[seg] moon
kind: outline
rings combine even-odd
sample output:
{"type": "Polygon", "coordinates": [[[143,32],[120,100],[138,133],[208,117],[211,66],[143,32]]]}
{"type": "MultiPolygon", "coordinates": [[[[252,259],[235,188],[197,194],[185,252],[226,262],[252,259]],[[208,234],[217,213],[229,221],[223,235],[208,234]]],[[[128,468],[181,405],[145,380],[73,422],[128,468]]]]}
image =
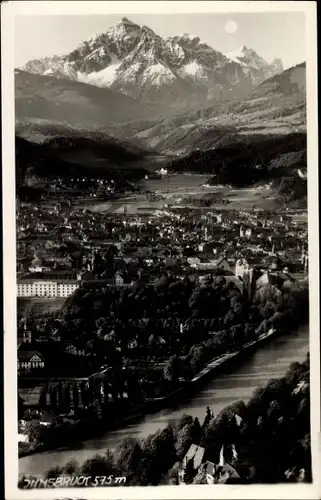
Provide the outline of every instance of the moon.
{"type": "Polygon", "coordinates": [[[236,22],[233,20],[228,20],[225,25],[224,28],[225,32],[228,34],[234,34],[237,30],[238,26],[236,22]]]}

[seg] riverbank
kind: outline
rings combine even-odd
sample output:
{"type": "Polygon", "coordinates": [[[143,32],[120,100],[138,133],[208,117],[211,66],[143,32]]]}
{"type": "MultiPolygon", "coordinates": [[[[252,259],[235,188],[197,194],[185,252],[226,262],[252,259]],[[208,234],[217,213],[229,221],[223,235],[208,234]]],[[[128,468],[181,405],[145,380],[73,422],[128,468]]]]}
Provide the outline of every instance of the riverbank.
{"type": "Polygon", "coordinates": [[[144,415],[136,415],[125,424],[121,425],[116,429],[106,432],[101,436],[48,451],[27,456],[19,459],[19,474],[44,475],[50,469],[57,466],[62,467],[70,461],[75,460],[80,464],[97,455],[104,455],[107,449],[113,450],[117,448],[123,440],[132,438],[141,440],[158,431],[162,430],[170,423],[180,420],[183,415],[191,415],[202,423],[205,416],[205,409],[208,405],[215,415],[228,406],[238,400],[249,401],[255,389],[265,386],[269,380],[283,377],[291,363],[303,361],[309,349],[309,327],[303,325],[290,334],[282,333],[264,342],[259,346],[237,360],[232,361],[232,366],[225,365],[206,381],[197,389],[175,398],[160,410],[144,415]]]}
{"type": "MultiPolygon", "coordinates": [[[[168,395],[158,398],[147,400],[140,406],[135,409],[135,413],[119,419],[114,424],[111,428],[106,429],[102,418],[92,423],[95,430],[92,435],[77,442],[83,442],[105,434],[107,432],[113,432],[123,426],[130,425],[148,415],[161,410],[187,395],[191,395],[203,384],[210,378],[227,368],[230,364],[240,360],[265,342],[283,333],[272,329],[267,333],[263,333],[256,339],[244,345],[242,349],[238,351],[226,354],[218,358],[213,359],[189,382],[185,383],[168,395]]],[[[54,450],[58,451],[64,449],[66,445],[75,445],[75,441],[64,443],[64,447],[53,448],[40,445],[32,449],[20,451],[18,456],[21,458],[54,450]]]]}
{"type": "Polygon", "coordinates": [[[157,411],[177,397],[182,396],[187,393],[189,393],[198,388],[201,383],[205,383],[209,378],[214,376],[222,368],[226,369],[231,362],[238,360],[266,341],[276,336],[281,334],[281,332],[275,329],[271,329],[269,332],[261,334],[258,338],[244,345],[241,350],[226,354],[212,360],[201,370],[199,374],[190,381],[186,383],[168,395],[162,397],[149,400],[150,407],[149,412],[153,411],[157,411]]]}

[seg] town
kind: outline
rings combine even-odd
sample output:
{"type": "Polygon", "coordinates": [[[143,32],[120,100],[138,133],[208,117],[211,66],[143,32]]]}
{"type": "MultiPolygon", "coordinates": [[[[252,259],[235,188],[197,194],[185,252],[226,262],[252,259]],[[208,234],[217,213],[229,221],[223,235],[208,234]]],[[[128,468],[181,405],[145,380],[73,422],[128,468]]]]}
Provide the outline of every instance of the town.
{"type": "MultiPolygon", "coordinates": [[[[253,342],[277,323],[279,328],[287,322],[285,299],[295,287],[299,289],[306,282],[308,270],[307,229],[305,214],[300,211],[283,210],[274,212],[171,208],[152,210],[148,208],[137,214],[119,213],[113,215],[72,206],[72,201],[58,201],[36,205],[19,202],[17,210],[17,275],[19,400],[21,404],[19,419],[33,421],[35,414],[45,428],[59,416],[66,422],[88,418],[94,407],[98,415],[105,414],[106,408],[114,408],[114,416],[104,425],[115,426],[120,418],[128,418],[166,400],[190,381],[197,381],[199,374],[213,369],[212,360],[220,359],[253,342]],[[221,309],[212,310],[216,303],[221,309]]],[[[24,436],[21,450],[31,447],[24,436]]]]}
{"type": "MultiPolygon", "coordinates": [[[[44,16],[25,17],[23,26],[15,29],[15,46],[20,55],[14,71],[15,99],[16,220],[10,229],[16,231],[16,293],[14,307],[17,322],[13,350],[17,363],[17,404],[15,445],[18,449],[18,488],[72,487],[304,483],[312,483],[310,408],[310,289],[313,259],[308,222],[308,153],[306,101],[306,68],[311,68],[304,49],[305,13],[219,13],[175,18],[169,15],[121,17],[93,16],[86,25],[75,15],[72,23],[57,25],[44,16]],[[26,25],[30,46],[18,40],[26,25]],[[41,39],[48,31],[51,48],[41,39]],[[39,34],[36,44],[32,44],[32,33],[39,34]],[[185,34],[176,34],[179,23],[185,34]]],[[[309,182],[314,171],[309,162],[309,182]]]]}
{"type": "MultiPolygon", "coordinates": [[[[59,327],[45,333],[38,329],[31,333],[27,325],[37,317],[37,297],[40,305],[61,304],[78,289],[133,288],[140,286],[154,286],[162,280],[169,279],[173,281],[189,279],[200,284],[210,277],[219,277],[234,284],[241,292],[251,295],[258,292],[258,287],[270,284],[280,289],[307,276],[308,268],[307,235],[307,225],[302,213],[283,211],[269,214],[265,212],[240,212],[205,210],[166,209],[137,215],[120,214],[112,217],[102,213],[94,213],[87,210],[72,210],[70,202],[57,202],[48,207],[19,204],[17,214],[17,298],[22,304],[29,298],[29,304],[35,303],[30,315],[30,307],[19,309],[20,327],[18,331],[18,355],[20,372],[29,372],[33,367],[44,366],[42,347],[43,343],[58,336],[59,327]],[[33,352],[26,350],[25,342],[37,346],[37,361],[33,361],[33,352]]],[[[84,345],[76,345],[68,343],[65,348],[76,355],[85,355],[84,345]]],[[[130,339],[128,346],[135,350],[136,339],[130,339]]]]}

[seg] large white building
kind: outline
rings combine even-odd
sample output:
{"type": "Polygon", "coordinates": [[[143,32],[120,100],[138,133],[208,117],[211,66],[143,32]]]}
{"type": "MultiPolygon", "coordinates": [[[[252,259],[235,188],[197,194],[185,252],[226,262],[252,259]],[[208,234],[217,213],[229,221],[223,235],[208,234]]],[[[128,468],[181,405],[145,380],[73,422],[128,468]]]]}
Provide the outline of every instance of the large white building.
{"type": "Polygon", "coordinates": [[[79,286],[79,281],[75,280],[57,280],[53,281],[45,280],[38,280],[27,279],[23,280],[19,280],[17,283],[17,296],[20,297],[67,297],[71,295],[79,286]]]}

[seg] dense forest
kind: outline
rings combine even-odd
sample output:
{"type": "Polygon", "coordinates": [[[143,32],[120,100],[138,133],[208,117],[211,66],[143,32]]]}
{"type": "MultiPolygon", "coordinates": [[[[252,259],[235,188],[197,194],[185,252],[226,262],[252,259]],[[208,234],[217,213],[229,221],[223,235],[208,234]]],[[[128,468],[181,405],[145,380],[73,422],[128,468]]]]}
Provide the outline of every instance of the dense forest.
{"type": "Polygon", "coordinates": [[[202,151],[196,150],[186,157],[175,160],[170,164],[170,168],[175,171],[188,171],[200,173],[213,174],[212,184],[226,184],[241,187],[252,185],[261,181],[270,181],[293,175],[293,169],[306,166],[306,134],[294,133],[283,136],[251,137],[250,141],[246,136],[243,140],[239,139],[233,144],[202,151]]]}
{"type": "Polygon", "coordinates": [[[25,185],[26,177],[32,175],[42,179],[61,177],[67,179],[78,177],[113,179],[119,183],[138,180],[144,176],[146,172],[139,164],[145,153],[111,139],[92,139],[84,137],[58,137],[46,140],[43,144],[32,143],[16,135],[16,183],[17,193],[23,200],[26,195],[36,200],[41,196],[41,186],[31,186],[25,185]]]}
{"type": "MultiPolygon", "coordinates": [[[[141,485],[178,484],[178,471],[182,460],[192,443],[205,447],[205,459],[218,464],[220,451],[223,444],[226,450],[226,461],[232,465],[239,474],[241,483],[312,482],[311,461],[310,420],[310,371],[309,354],[304,362],[291,364],[284,377],[270,380],[265,387],[259,387],[248,402],[238,401],[221,411],[218,415],[206,414],[203,422],[185,414],[179,421],[169,424],[163,429],[144,439],[126,439],[113,451],[107,449],[104,455],[97,455],[78,465],[76,460],[68,463],[63,467],[55,467],[47,471],[46,478],[68,475],[74,476],[82,474],[90,477],[90,481],[94,482],[97,476],[125,476],[127,486],[141,485]],[[233,447],[236,453],[230,453],[233,447]]],[[[197,471],[190,470],[186,482],[196,484],[206,484],[206,474],[202,465],[197,471]]],[[[20,479],[20,487],[24,487],[26,475],[20,479]]]]}

